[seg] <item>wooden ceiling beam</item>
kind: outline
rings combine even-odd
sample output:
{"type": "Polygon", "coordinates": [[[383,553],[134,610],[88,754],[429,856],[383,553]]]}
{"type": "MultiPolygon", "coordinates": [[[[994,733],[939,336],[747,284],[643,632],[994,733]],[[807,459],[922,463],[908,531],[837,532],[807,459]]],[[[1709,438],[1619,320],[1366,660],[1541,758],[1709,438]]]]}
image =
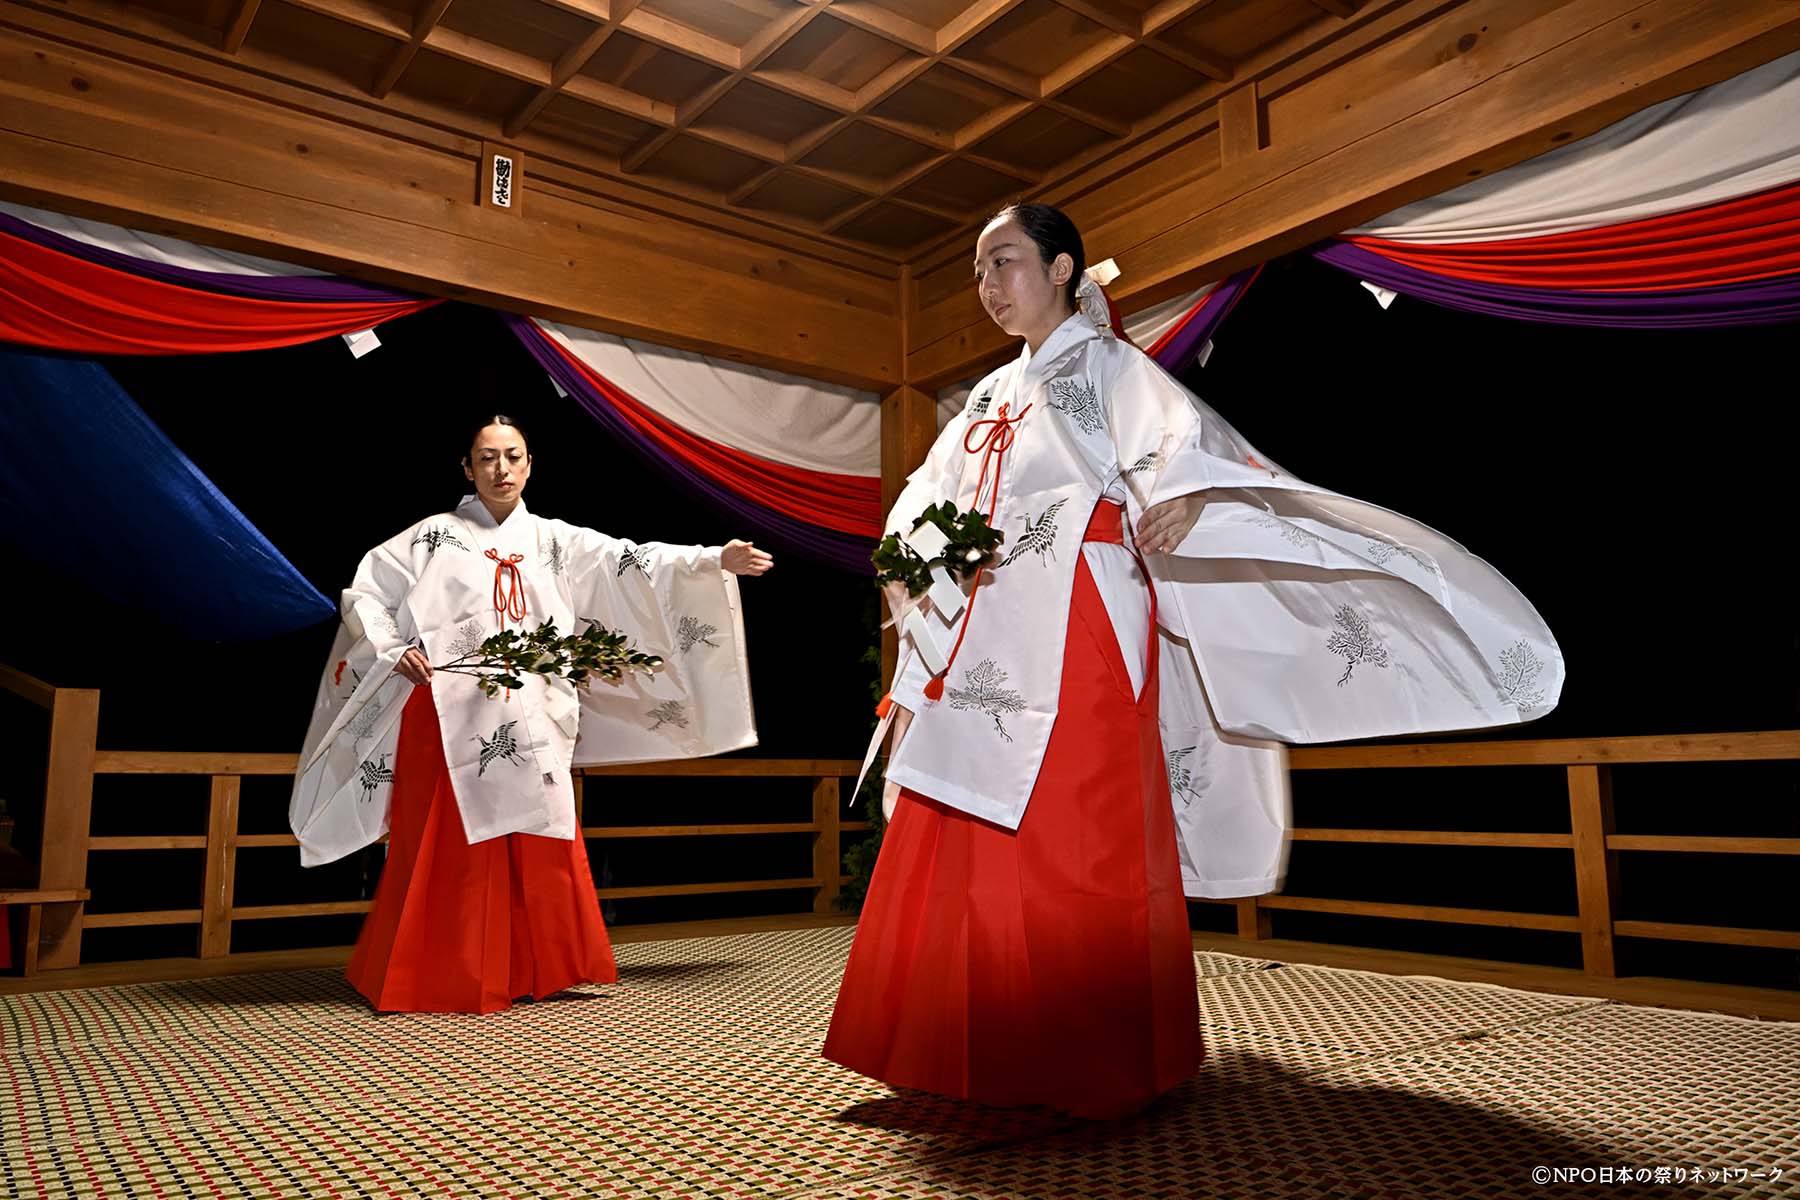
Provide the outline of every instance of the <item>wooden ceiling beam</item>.
{"type": "MultiPolygon", "coordinates": [[[[762,30],[756,38],[739,52],[737,64],[728,73],[678,108],[675,122],[669,127],[648,136],[620,157],[620,169],[628,173],[638,172],[644,163],[676,137],[691,130],[697,120],[748,76],[764,61],[822,13],[830,0],[805,0],[804,4],[762,30]]],[[[779,162],[779,150],[775,154],[779,162]]]]}
{"type": "Polygon", "coordinates": [[[1234,75],[1234,64],[1222,57],[1175,45],[1159,38],[1150,37],[1143,44],[1152,52],[1218,82],[1230,82],[1234,75]]]}
{"type": "MultiPolygon", "coordinates": [[[[565,95],[608,110],[661,126],[674,124],[676,110],[672,105],[646,97],[624,88],[582,75],[576,75],[567,79],[558,87],[553,85],[539,91],[545,105],[557,95],[565,95]]],[[[505,124],[507,138],[513,138],[525,131],[528,124],[514,124],[519,114],[515,113],[505,124]]]]}
{"type": "Polygon", "coordinates": [[[1114,32],[1136,40],[1143,35],[1143,16],[1122,8],[1111,0],[1054,0],[1059,6],[1084,17],[1114,32]]]}
{"type": "Polygon", "coordinates": [[[260,6],[261,0],[240,0],[229,24],[225,29],[221,42],[221,46],[225,53],[235,55],[243,45],[260,6]]]}
{"type": "Polygon", "coordinates": [[[371,91],[376,98],[383,98],[391,91],[448,9],[451,0],[428,0],[425,6],[415,17],[411,35],[404,44],[394,50],[371,91]]]}
{"type": "MultiPolygon", "coordinates": [[[[636,7],[640,0],[613,0],[607,11],[607,18],[589,30],[582,40],[559,56],[552,69],[550,84],[539,90],[506,119],[502,127],[508,138],[516,137],[558,94],[563,92],[619,28],[617,21],[636,7]]],[[[626,97],[648,99],[599,80],[591,81],[607,89],[606,95],[621,102],[626,97]]],[[[670,120],[655,122],[659,124],[672,124],[672,107],[670,120]]]]}
{"type": "MultiPolygon", "coordinates": [[[[737,71],[742,64],[742,56],[739,48],[727,42],[692,29],[641,7],[636,7],[617,22],[625,32],[729,72],[737,71]]],[[[806,0],[810,5],[818,0],[806,0]]]]}
{"type": "Polygon", "coordinates": [[[917,54],[933,56],[938,52],[936,31],[921,23],[863,0],[834,0],[830,7],[831,15],[836,19],[897,44],[917,54]]]}
{"type": "Polygon", "coordinates": [[[366,0],[289,0],[296,6],[326,17],[402,42],[411,36],[411,27],[402,22],[388,10],[366,0]]]}

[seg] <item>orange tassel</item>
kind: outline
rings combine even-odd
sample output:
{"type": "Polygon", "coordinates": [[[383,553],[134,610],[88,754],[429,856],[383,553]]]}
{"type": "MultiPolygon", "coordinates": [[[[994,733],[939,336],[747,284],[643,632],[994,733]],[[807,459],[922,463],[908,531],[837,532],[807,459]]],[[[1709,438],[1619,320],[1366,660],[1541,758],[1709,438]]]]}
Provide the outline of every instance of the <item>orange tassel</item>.
{"type": "Polygon", "coordinates": [[[937,701],[942,699],[944,692],[943,674],[933,676],[923,688],[923,694],[928,700],[937,701]]]}
{"type": "Polygon", "coordinates": [[[884,695],[878,703],[875,711],[878,719],[885,719],[893,704],[892,695],[890,691],[889,693],[884,695]]]}

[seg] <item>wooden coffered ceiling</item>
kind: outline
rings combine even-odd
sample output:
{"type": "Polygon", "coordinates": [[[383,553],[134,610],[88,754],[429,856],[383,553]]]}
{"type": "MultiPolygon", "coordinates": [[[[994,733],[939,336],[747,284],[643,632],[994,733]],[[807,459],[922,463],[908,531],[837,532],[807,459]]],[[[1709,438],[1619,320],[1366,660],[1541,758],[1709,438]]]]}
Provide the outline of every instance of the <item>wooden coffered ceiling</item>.
{"type": "Polygon", "coordinates": [[[1360,0],[656,0],[135,0],[80,7],[84,19],[217,55],[222,50],[261,74],[348,97],[485,141],[502,141],[577,170],[661,192],[811,239],[905,262],[973,224],[1008,199],[1041,192],[1215,99],[1241,62],[1353,14],[1360,0]]]}

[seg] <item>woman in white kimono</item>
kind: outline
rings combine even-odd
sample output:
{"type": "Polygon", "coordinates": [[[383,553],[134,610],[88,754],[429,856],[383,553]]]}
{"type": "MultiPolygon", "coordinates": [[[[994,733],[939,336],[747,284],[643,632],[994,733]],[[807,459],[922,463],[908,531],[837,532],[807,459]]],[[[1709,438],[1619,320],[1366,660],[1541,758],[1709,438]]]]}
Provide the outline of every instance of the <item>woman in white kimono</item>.
{"type": "Polygon", "coordinates": [[[914,622],[887,706],[895,737],[887,772],[892,814],[823,1050],[829,1058],[889,1083],[998,1105],[1039,1104],[1096,1119],[1131,1114],[1194,1073],[1201,1056],[1187,895],[1245,897],[1280,887],[1288,822],[1284,744],[1489,726],[1541,716],[1561,692],[1562,657],[1538,613],[1496,571],[1449,540],[1397,514],[1308,485],[1283,472],[1108,325],[1104,296],[1084,280],[1082,239],[1066,215],[1041,205],[1014,205],[993,218],[976,243],[975,280],[985,311],[1025,345],[1018,358],[981,380],[893,506],[886,528],[905,537],[928,504],[981,509],[1006,536],[1001,563],[980,575],[965,603],[914,622]]]}
{"type": "Polygon", "coordinates": [[[494,415],[474,433],[463,467],[476,492],[454,511],[423,520],[368,553],[343,597],[343,624],[321,683],[289,814],[306,866],[329,862],[389,834],[388,861],[347,971],[350,979],[378,1010],[491,1012],[583,982],[611,982],[617,977],[576,815],[570,771],[577,765],[710,755],[755,743],[736,574],[761,575],[773,558],[742,540],[711,548],[637,544],[530,514],[521,499],[532,464],[524,434],[510,418],[494,415]],[[528,632],[548,622],[565,634],[594,623],[629,634],[641,649],[665,658],[663,671],[579,690],[566,679],[523,675],[524,686],[490,699],[470,675],[438,670],[505,628],[528,632]]]}

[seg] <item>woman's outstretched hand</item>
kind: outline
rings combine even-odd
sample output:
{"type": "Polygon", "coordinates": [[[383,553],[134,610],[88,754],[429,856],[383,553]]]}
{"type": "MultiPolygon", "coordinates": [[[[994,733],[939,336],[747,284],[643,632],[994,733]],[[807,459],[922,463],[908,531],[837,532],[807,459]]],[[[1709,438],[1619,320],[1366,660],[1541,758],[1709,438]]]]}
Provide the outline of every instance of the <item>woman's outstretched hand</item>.
{"type": "Polygon", "coordinates": [[[1144,552],[1172,551],[1181,544],[1196,522],[1205,504],[1206,498],[1204,492],[1196,492],[1158,503],[1146,509],[1138,525],[1135,541],[1139,549],[1144,552]]]}
{"type": "Polygon", "coordinates": [[[760,576],[771,569],[774,561],[772,555],[765,551],[755,548],[751,542],[734,539],[724,545],[721,555],[721,565],[723,569],[737,575],[760,576]]]}
{"type": "Polygon", "coordinates": [[[416,646],[407,649],[394,668],[394,672],[402,676],[415,685],[424,685],[429,683],[432,673],[432,667],[425,655],[416,646]]]}

